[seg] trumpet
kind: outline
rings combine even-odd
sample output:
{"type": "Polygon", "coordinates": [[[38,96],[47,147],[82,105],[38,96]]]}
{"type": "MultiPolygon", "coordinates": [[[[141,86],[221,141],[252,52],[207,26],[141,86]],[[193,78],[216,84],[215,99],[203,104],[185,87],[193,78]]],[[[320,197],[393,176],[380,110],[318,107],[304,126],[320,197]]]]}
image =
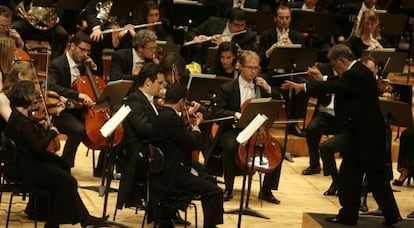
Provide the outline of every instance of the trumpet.
{"type": "MultiPolygon", "coordinates": [[[[153,22],[155,23],[150,23],[137,25],[133,26],[135,29],[140,28],[148,27],[162,24],[162,22],[153,22]]],[[[103,34],[116,32],[128,30],[124,27],[121,28],[109,29],[107,29],[101,32],[103,34]]]]}
{"type": "MultiPolygon", "coordinates": [[[[188,46],[193,44],[202,43],[209,41],[211,41],[213,38],[213,36],[210,36],[206,39],[201,41],[197,40],[195,40],[189,41],[184,43],[183,46],[188,46]]],[[[242,31],[231,34],[232,36],[241,34],[246,32],[246,30],[242,30],[242,31]]],[[[231,36],[229,35],[223,35],[222,37],[231,36]]]]}

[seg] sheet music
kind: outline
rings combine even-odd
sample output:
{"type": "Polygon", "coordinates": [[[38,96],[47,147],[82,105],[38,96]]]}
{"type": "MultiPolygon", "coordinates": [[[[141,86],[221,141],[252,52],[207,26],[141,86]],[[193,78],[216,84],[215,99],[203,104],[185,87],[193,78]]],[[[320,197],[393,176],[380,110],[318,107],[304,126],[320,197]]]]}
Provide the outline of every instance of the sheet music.
{"type": "Polygon", "coordinates": [[[240,144],[244,143],[251,138],[251,137],[265,122],[268,118],[266,115],[258,113],[256,116],[248,125],[243,131],[239,133],[236,139],[240,144]]]}
{"type": "Polygon", "coordinates": [[[123,105],[102,127],[100,130],[101,134],[106,138],[111,134],[113,133],[113,132],[126,117],[131,111],[131,109],[129,106],[125,105],[123,105]]]}

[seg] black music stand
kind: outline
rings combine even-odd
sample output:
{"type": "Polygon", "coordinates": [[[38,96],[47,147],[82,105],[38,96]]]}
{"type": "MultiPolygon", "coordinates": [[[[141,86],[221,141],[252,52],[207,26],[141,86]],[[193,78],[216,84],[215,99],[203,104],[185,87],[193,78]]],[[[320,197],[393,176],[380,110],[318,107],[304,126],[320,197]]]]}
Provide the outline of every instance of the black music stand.
{"type": "Polygon", "coordinates": [[[170,53],[178,53],[179,55],[181,48],[181,46],[176,44],[167,43],[166,41],[158,42],[157,40],[157,43],[161,56],[164,57],[168,55],[170,53]]]}
{"type": "Polygon", "coordinates": [[[368,55],[372,56],[375,60],[377,65],[380,69],[380,73],[387,73],[392,72],[399,73],[403,71],[407,54],[406,52],[402,52],[390,51],[387,49],[375,49],[370,51],[366,50],[362,53],[362,56],[366,56],[368,55]]]}
{"type": "Polygon", "coordinates": [[[274,13],[272,12],[246,12],[246,19],[247,25],[252,31],[256,31],[259,34],[264,31],[272,28],[275,26],[274,17],[274,13]]]}
{"type": "Polygon", "coordinates": [[[336,23],[336,18],[333,14],[323,13],[301,10],[292,10],[292,17],[291,28],[296,30],[302,32],[308,33],[309,41],[309,47],[313,47],[313,38],[314,34],[318,34],[323,35],[327,37],[331,36],[336,23]]]}
{"type": "MultiPolygon", "coordinates": [[[[107,202],[108,198],[108,194],[111,190],[110,185],[112,180],[112,176],[114,168],[114,162],[115,160],[113,150],[113,132],[118,125],[122,122],[123,118],[117,121],[119,122],[114,121],[116,124],[110,128],[109,132],[106,137],[107,141],[107,145],[105,151],[103,165],[104,171],[105,171],[101,181],[101,185],[96,187],[97,186],[87,187],[82,187],[90,190],[94,190],[98,192],[99,196],[104,196],[103,216],[107,215],[106,214],[107,202]]],[[[96,110],[109,109],[113,114],[117,108],[121,106],[123,99],[127,94],[134,82],[129,80],[119,80],[108,83],[92,109],[96,110]]],[[[115,114],[107,123],[114,120],[113,118],[120,118],[115,114]]],[[[125,118],[126,116],[122,117],[125,118]]],[[[102,128],[101,131],[102,134],[102,128]]]]}
{"type": "Polygon", "coordinates": [[[186,1],[177,1],[172,4],[171,15],[168,15],[170,20],[171,25],[180,26],[185,26],[194,27],[199,25],[205,21],[208,17],[216,15],[216,8],[212,6],[205,5],[198,2],[186,1]]]}
{"type": "Polygon", "coordinates": [[[211,74],[190,74],[190,78],[187,85],[188,91],[188,99],[198,101],[203,104],[210,104],[211,100],[215,99],[219,91],[222,84],[231,80],[231,79],[226,77],[218,76],[211,74]]]}
{"type": "Polygon", "coordinates": [[[138,12],[141,7],[145,1],[143,0],[135,0],[131,5],[131,1],[125,0],[113,0],[113,3],[110,11],[110,15],[113,16],[118,16],[127,17],[132,20],[134,20],[138,14],[138,12]]]}
{"type": "Polygon", "coordinates": [[[385,36],[401,36],[404,30],[406,19],[407,21],[407,16],[408,15],[400,14],[379,13],[378,13],[380,24],[381,30],[381,34],[385,36]]]}
{"type": "MultiPolygon", "coordinates": [[[[410,34],[409,51],[408,57],[409,59],[409,64],[407,76],[407,84],[409,83],[409,79],[411,75],[411,69],[413,56],[414,48],[414,22],[410,22],[411,28],[410,34]]],[[[410,11],[411,13],[414,12],[414,1],[410,0],[402,0],[401,8],[410,11]]]]}
{"type": "Polygon", "coordinates": [[[204,71],[208,73],[214,72],[216,67],[217,57],[217,46],[215,47],[209,47],[207,51],[207,54],[204,67],[204,71]]]}
{"type": "MultiPolygon", "coordinates": [[[[257,98],[259,99],[254,99],[248,104],[236,126],[236,128],[248,128],[250,123],[254,120],[256,116],[260,114],[266,116],[267,120],[260,126],[259,125],[255,131],[250,132],[250,136],[246,138],[248,138],[258,131],[261,126],[272,127],[276,119],[277,115],[282,108],[284,104],[284,102],[280,100],[273,100],[270,98],[257,98]]],[[[246,166],[244,170],[242,189],[240,203],[240,207],[236,209],[225,211],[225,213],[238,214],[238,227],[241,227],[241,221],[242,215],[246,215],[253,216],[266,219],[270,218],[258,212],[253,209],[249,208],[249,203],[250,193],[252,181],[252,177],[255,164],[254,163],[255,159],[253,159],[249,165],[248,156],[249,152],[247,150],[245,161],[246,166]],[[248,187],[246,197],[245,206],[244,204],[246,181],[247,175],[249,175],[248,183],[248,187]]],[[[247,140],[247,147],[245,148],[249,148],[250,140],[247,140]]],[[[254,148],[256,151],[257,146],[255,144],[254,148]]],[[[238,137],[243,133],[243,130],[238,137]]],[[[257,152],[254,150],[254,154],[257,152]]]]}

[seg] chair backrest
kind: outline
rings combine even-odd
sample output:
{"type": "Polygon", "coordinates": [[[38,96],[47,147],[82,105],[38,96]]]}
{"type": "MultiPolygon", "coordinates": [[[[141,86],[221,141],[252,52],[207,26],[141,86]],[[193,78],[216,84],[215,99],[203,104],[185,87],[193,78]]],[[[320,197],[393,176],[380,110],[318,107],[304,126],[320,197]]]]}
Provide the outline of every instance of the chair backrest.
{"type": "Polygon", "coordinates": [[[150,144],[149,147],[149,170],[151,174],[154,174],[162,172],[164,170],[165,162],[165,158],[163,153],[160,148],[154,146],[150,144]]]}
{"type": "Polygon", "coordinates": [[[14,141],[3,135],[1,135],[1,146],[2,144],[0,155],[0,162],[4,165],[12,164],[12,163],[16,162],[17,158],[17,148],[15,143],[14,142],[14,141]]]}

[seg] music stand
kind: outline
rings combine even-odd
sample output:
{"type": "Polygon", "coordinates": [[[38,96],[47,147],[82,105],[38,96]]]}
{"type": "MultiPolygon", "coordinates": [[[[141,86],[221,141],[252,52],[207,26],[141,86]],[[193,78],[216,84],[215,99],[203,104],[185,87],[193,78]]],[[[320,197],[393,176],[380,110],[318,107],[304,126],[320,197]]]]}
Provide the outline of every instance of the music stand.
{"type": "Polygon", "coordinates": [[[412,89],[412,85],[408,84],[403,84],[395,82],[390,82],[390,84],[393,88],[392,93],[392,95],[399,98],[398,100],[402,102],[404,102],[408,104],[412,104],[412,96],[413,94],[412,89]]]}
{"type": "Polygon", "coordinates": [[[208,49],[206,58],[204,68],[207,73],[214,72],[216,67],[217,55],[217,47],[209,47],[208,49]]]}
{"type": "Polygon", "coordinates": [[[292,17],[291,28],[296,30],[300,32],[310,32],[324,35],[329,36],[333,33],[333,29],[335,26],[336,21],[336,17],[332,14],[326,13],[321,13],[303,10],[292,10],[292,17]]]}
{"type": "Polygon", "coordinates": [[[113,16],[122,16],[126,17],[127,16],[132,19],[134,19],[136,15],[137,15],[139,10],[145,1],[143,0],[135,0],[133,5],[132,3],[131,5],[131,1],[125,0],[113,0],[113,3],[110,11],[110,15],[113,16]]]}
{"type": "Polygon", "coordinates": [[[407,18],[407,15],[399,14],[379,13],[378,13],[381,29],[381,34],[385,36],[400,36],[403,32],[407,18]]]}
{"type": "Polygon", "coordinates": [[[274,17],[274,13],[272,12],[246,12],[246,20],[248,27],[250,27],[252,31],[256,31],[259,34],[264,31],[272,28],[275,26],[274,17]]]}
{"type": "Polygon", "coordinates": [[[216,15],[216,7],[204,5],[197,2],[187,1],[173,1],[171,12],[174,15],[168,15],[170,20],[171,25],[182,26],[189,26],[194,27],[199,25],[205,21],[206,19],[212,15],[216,15]]]}
{"type": "Polygon", "coordinates": [[[387,73],[392,72],[399,73],[403,71],[405,63],[405,61],[407,57],[407,53],[405,52],[388,51],[387,49],[383,50],[377,49],[375,49],[370,51],[366,50],[362,53],[362,56],[367,56],[367,55],[371,56],[375,59],[377,66],[381,67],[382,69],[383,67],[382,72],[387,73]]]}
{"type": "Polygon", "coordinates": [[[313,66],[315,62],[317,55],[318,50],[315,48],[308,48],[286,47],[280,46],[275,49],[270,55],[268,69],[280,69],[287,70],[292,72],[297,71],[306,71],[308,67],[313,66]]]}
{"type": "MultiPolygon", "coordinates": [[[[115,107],[120,107],[122,103],[123,99],[127,94],[134,82],[129,80],[119,80],[108,83],[98,99],[96,103],[92,109],[96,110],[109,109],[112,113],[116,110],[115,107]]],[[[112,179],[112,175],[114,168],[113,148],[113,131],[106,137],[107,141],[107,145],[104,154],[104,158],[103,165],[105,173],[102,177],[101,186],[83,187],[90,190],[94,190],[98,192],[99,196],[105,196],[104,200],[103,215],[104,216],[106,215],[106,211],[108,198],[108,194],[111,189],[110,186],[112,179]]],[[[116,128],[119,124],[114,127],[116,128]]],[[[108,120],[108,122],[112,120],[108,120]]]]}
{"type": "MultiPolygon", "coordinates": [[[[236,126],[236,128],[246,128],[258,114],[265,115],[268,119],[261,125],[267,127],[271,127],[275,121],[277,117],[277,113],[281,110],[284,104],[284,101],[278,100],[273,100],[270,98],[260,98],[256,99],[252,99],[250,103],[248,104],[236,126]]],[[[248,157],[249,152],[247,150],[245,161],[246,166],[244,170],[242,189],[240,203],[240,207],[236,209],[225,211],[225,213],[238,214],[238,227],[241,227],[241,221],[242,215],[246,215],[253,216],[266,219],[270,218],[258,212],[253,209],[249,208],[249,200],[252,181],[252,172],[254,168],[254,158],[249,166],[248,157]],[[249,175],[248,186],[245,204],[244,206],[244,199],[246,183],[246,175],[249,175]]],[[[247,140],[247,149],[249,146],[250,140],[247,140]]]]}
{"type": "Polygon", "coordinates": [[[188,91],[188,99],[198,101],[204,104],[210,104],[212,99],[216,97],[219,91],[222,84],[228,81],[233,80],[226,77],[218,76],[211,74],[196,74],[192,73],[189,80],[187,85],[188,91]]]}
{"type": "Polygon", "coordinates": [[[173,52],[174,53],[180,53],[181,47],[180,45],[167,43],[166,41],[164,42],[158,42],[157,40],[157,44],[161,51],[162,58],[163,57],[164,57],[168,55],[168,54],[173,52]]]}

